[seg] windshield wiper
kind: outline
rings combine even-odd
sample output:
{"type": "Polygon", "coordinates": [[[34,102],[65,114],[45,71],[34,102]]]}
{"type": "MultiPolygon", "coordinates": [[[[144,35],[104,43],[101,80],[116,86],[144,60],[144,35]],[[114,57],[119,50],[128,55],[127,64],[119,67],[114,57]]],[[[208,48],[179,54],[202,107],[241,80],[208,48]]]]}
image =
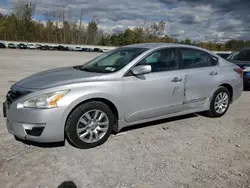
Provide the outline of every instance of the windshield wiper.
{"type": "Polygon", "coordinates": [[[80,66],[74,66],[74,68],[82,71],[91,72],[95,72],[91,69],[86,67],[87,68],[83,68],[80,64],[80,66]]]}
{"type": "Polygon", "coordinates": [[[88,72],[99,73],[110,73],[114,71],[109,70],[94,68],[93,67],[91,68],[80,66],[75,66],[74,68],[79,70],[88,72]]]}
{"type": "Polygon", "coordinates": [[[91,69],[89,68],[83,68],[81,67],[80,69],[87,72],[95,72],[91,69]]]}

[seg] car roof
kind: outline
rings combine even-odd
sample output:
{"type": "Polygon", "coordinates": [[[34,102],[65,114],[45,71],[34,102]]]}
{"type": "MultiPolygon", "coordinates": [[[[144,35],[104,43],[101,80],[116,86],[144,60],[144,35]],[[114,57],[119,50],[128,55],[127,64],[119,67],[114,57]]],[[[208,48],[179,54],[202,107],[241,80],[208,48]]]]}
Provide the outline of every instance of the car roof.
{"type": "Polygon", "coordinates": [[[202,48],[192,45],[179,44],[175,43],[137,43],[139,44],[135,44],[124,46],[125,47],[129,47],[144,48],[151,49],[155,48],[168,47],[188,47],[197,48],[201,49],[202,48]]]}
{"type": "Polygon", "coordinates": [[[243,51],[248,50],[246,51],[250,50],[250,47],[245,47],[241,49],[238,51],[243,51]]]}
{"type": "Polygon", "coordinates": [[[169,46],[173,44],[171,43],[139,43],[137,44],[133,44],[125,46],[123,47],[129,47],[142,48],[146,48],[148,49],[162,47],[169,47],[169,46]]]}
{"type": "Polygon", "coordinates": [[[216,54],[213,52],[200,47],[192,45],[179,44],[175,43],[137,43],[139,44],[135,44],[124,46],[122,47],[131,47],[138,48],[155,49],[165,47],[177,47],[182,48],[180,47],[186,48],[184,47],[188,48],[192,48],[195,49],[202,50],[209,53],[216,54]]]}

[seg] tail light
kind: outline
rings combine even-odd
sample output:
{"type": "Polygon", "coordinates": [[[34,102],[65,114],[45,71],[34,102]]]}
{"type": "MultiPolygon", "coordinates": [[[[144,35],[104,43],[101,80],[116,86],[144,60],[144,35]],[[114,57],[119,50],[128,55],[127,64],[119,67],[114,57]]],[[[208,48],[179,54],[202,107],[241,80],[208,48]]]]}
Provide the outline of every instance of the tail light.
{"type": "Polygon", "coordinates": [[[238,73],[242,79],[244,73],[242,69],[240,68],[234,68],[234,71],[238,73]]]}

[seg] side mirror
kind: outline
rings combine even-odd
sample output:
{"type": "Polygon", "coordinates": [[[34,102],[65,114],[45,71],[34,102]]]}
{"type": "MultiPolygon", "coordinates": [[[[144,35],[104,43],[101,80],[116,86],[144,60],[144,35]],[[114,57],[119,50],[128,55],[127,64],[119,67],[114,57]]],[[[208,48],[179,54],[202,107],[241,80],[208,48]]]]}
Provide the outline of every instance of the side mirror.
{"type": "Polygon", "coordinates": [[[212,65],[217,65],[219,61],[218,58],[214,57],[212,57],[212,65]]]}
{"type": "Polygon", "coordinates": [[[131,71],[134,75],[138,75],[150,73],[152,70],[151,65],[138,65],[140,66],[133,67],[131,70],[131,71]]]}

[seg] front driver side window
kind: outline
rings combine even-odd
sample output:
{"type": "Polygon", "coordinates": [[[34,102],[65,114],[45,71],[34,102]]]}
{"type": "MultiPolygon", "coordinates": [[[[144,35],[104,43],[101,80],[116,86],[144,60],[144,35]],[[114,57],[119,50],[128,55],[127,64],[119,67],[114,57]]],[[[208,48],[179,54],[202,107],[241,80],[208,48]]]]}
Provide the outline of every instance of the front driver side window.
{"type": "Polygon", "coordinates": [[[178,66],[178,56],[176,50],[177,49],[170,48],[166,48],[168,49],[163,49],[152,53],[141,61],[138,65],[151,65],[152,69],[152,72],[168,71],[172,70],[176,70],[178,66]]]}

